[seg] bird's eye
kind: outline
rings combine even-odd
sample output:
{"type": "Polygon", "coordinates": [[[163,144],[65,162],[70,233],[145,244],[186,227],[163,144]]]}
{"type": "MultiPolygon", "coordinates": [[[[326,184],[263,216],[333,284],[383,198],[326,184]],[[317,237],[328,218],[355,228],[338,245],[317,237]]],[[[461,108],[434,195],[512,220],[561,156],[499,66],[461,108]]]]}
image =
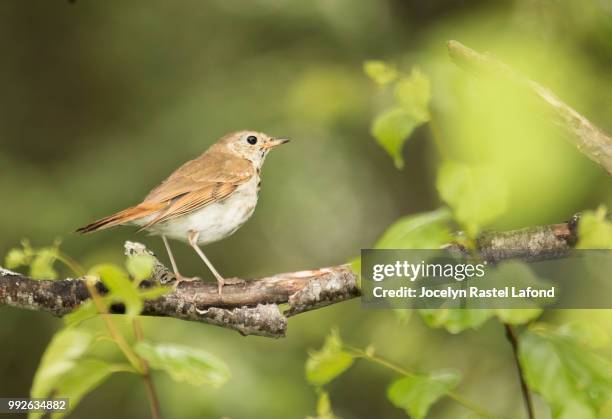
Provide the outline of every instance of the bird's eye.
{"type": "Polygon", "coordinates": [[[251,135],[247,137],[247,142],[252,145],[254,145],[256,144],[258,140],[256,136],[251,135]]]}

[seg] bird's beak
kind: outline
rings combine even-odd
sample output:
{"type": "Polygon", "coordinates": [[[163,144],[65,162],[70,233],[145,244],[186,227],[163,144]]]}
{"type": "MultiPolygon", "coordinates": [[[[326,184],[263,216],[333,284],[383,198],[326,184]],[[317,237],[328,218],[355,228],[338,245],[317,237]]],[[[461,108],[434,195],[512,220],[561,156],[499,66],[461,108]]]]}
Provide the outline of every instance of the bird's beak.
{"type": "Polygon", "coordinates": [[[275,147],[286,143],[289,142],[289,139],[281,138],[270,138],[269,141],[262,145],[262,149],[270,149],[275,147]]]}

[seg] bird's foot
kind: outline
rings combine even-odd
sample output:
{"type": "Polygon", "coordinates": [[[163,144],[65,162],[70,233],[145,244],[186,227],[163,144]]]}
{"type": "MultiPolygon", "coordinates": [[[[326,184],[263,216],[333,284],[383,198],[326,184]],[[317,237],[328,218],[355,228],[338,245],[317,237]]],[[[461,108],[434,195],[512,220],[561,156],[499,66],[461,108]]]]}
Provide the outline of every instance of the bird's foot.
{"type": "Polygon", "coordinates": [[[231,278],[227,278],[217,277],[218,287],[218,293],[221,298],[223,297],[222,292],[224,286],[227,285],[241,285],[245,283],[246,283],[246,281],[240,278],[235,277],[231,278]]]}
{"type": "Polygon", "coordinates": [[[201,280],[201,278],[197,277],[186,277],[180,274],[175,274],[176,279],[173,285],[174,290],[176,290],[181,283],[191,282],[199,280],[201,280]]]}

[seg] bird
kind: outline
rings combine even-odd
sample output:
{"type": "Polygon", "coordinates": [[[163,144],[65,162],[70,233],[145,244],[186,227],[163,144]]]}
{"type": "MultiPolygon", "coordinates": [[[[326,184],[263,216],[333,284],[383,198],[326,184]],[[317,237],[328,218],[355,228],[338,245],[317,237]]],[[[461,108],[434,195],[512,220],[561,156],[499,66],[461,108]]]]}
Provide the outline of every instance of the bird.
{"type": "Polygon", "coordinates": [[[244,130],[225,135],[198,157],[183,164],[148,194],[141,203],[100,219],[76,230],[77,233],[84,234],[123,225],[133,225],[141,228],[137,231],[144,231],[162,238],[176,278],[175,287],[184,282],[199,279],[184,277],[179,271],[167,238],[186,242],[193,248],[217,280],[219,296],[228,280],[221,275],[202,251],[201,246],[221,240],[235,233],[253,214],[257,203],[261,182],[261,170],[265,159],[270,150],[289,141],[285,138],[275,138],[261,132],[244,130]]]}

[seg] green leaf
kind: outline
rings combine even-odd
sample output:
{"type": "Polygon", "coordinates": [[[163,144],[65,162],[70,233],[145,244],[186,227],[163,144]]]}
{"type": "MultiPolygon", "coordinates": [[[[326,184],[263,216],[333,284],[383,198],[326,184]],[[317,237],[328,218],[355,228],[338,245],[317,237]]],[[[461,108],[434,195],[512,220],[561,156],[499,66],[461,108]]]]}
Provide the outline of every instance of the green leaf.
{"type": "Polygon", "coordinates": [[[221,387],[230,377],[230,372],[226,364],[220,359],[207,352],[198,349],[172,344],[157,344],[146,342],[138,342],[133,349],[148,362],[151,368],[162,370],[169,374],[171,378],[178,382],[186,382],[195,386],[200,386],[206,384],[215,387],[221,387]]]}
{"type": "MultiPolygon", "coordinates": [[[[46,398],[52,396],[58,398],[70,398],[69,410],[52,416],[56,418],[62,417],[69,413],[77,406],[82,397],[92,390],[112,373],[112,366],[101,360],[83,358],[93,343],[93,336],[85,331],[74,328],[68,328],[57,332],[46,349],[34,378],[30,396],[34,398],[46,398]]],[[[30,413],[29,418],[41,418],[44,413],[30,413]]]]}
{"type": "Polygon", "coordinates": [[[482,228],[505,212],[507,205],[507,192],[504,180],[498,177],[495,171],[482,167],[475,167],[453,162],[445,162],[438,171],[437,188],[441,197],[453,210],[456,220],[463,225],[470,237],[475,237],[482,228]]]}
{"type": "Polygon", "coordinates": [[[456,373],[452,372],[438,372],[425,376],[417,375],[400,378],[392,382],[387,391],[387,397],[396,407],[404,409],[413,419],[420,419],[425,418],[431,406],[438,400],[457,386],[460,380],[460,376],[456,373]]]}
{"type": "Polygon", "coordinates": [[[352,354],[342,349],[342,342],[336,330],[327,337],[322,350],[311,352],[305,366],[307,381],[314,385],[319,386],[327,384],[348,369],[354,363],[354,358],[352,354]]]}
{"type": "Polygon", "coordinates": [[[108,289],[113,300],[118,300],[124,303],[126,310],[126,314],[130,316],[135,316],[141,313],[143,306],[143,302],[134,283],[130,279],[126,273],[118,266],[111,264],[101,264],[92,268],[88,274],[98,276],[108,289]]]}
{"type": "MultiPolygon", "coordinates": [[[[74,310],[63,317],[64,324],[67,326],[75,326],[86,320],[94,317],[98,315],[99,313],[97,308],[93,301],[90,299],[81,304],[76,310],[74,310]]],[[[107,296],[103,297],[103,303],[107,306],[111,303],[111,299],[107,296]]]]}
{"type": "MultiPolygon", "coordinates": [[[[427,325],[434,328],[442,327],[451,333],[459,333],[467,329],[477,329],[491,317],[496,316],[503,322],[514,324],[522,324],[537,318],[542,312],[538,301],[523,301],[516,303],[518,308],[511,308],[512,301],[506,300],[507,308],[491,309],[472,308],[460,309],[453,308],[431,309],[420,309],[419,312],[427,325]]],[[[546,288],[548,284],[534,273],[527,263],[516,261],[509,261],[490,268],[494,269],[486,282],[480,285],[480,289],[502,288],[506,286],[514,286],[518,288],[524,288],[528,286],[534,289],[546,288]]],[[[481,307],[491,307],[489,304],[481,307]]]]}
{"type": "MultiPolygon", "coordinates": [[[[390,226],[383,234],[376,243],[374,247],[378,249],[437,249],[453,240],[449,226],[451,219],[451,212],[446,208],[440,208],[433,211],[405,216],[399,219],[390,226]]],[[[349,263],[354,273],[358,274],[360,287],[361,257],[353,258],[349,263]]],[[[403,316],[409,312],[406,310],[401,310],[403,316]]]]}
{"type": "Polygon", "coordinates": [[[379,84],[384,85],[389,83],[393,81],[397,78],[398,74],[397,69],[393,66],[388,64],[383,61],[377,60],[369,60],[364,62],[363,66],[365,74],[369,76],[372,80],[379,84]]]}
{"type": "Polygon", "coordinates": [[[598,348],[606,346],[609,342],[609,337],[605,330],[598,326],[592,323],[580,322],[572,322],[560,326],[556,331],[560,334],[566,336],[572,339],[582,345],[594,348],[598,348]]]}
{"type": "Polygon", "coordinates": [[[374,120],[371,127],[371,132],[377,141],[387,152],[393,158],[395,166],[399,169],[403,168],[404,162],[402,155],[402,149],[405,142],[412,133],[423,122],[416,118],[407,110],[401,107],[394,107],[379,114],[374,120]]]}
{"type": "Polygon", "coordinates": [[[36,251],[33,259],[30,264],[30,277],[38,279],[57,279],[58,275],[57,271],[53,267],[54,264],[57,258],[57,253],[58,249],[54,247],[47,248],[44,248],[36,251]]]}
{"type": "Polygon", "coordinates": [[[452,239],[449,223],[451,219],[451,212],[446,208],[441,208],[434,211],[410,215],[401,218],[392,224],[385,232],[375,245],[376,249],[434,249],[439,248],[443,245],[449,243],[452,239]]]}
{"type": "MultiPolygon", "coordinates": [[[[97,307],[91,299],[89,299],[83,303],[75,310],[74,310],[63,317],[64,324],[67,326],[75,326],[88,319],[95,317],[99,314],[97,307]]],[[[144,290],[138,292],[139,298],[142,300],[154,300],[173,291],[172,287],[156,287],[144,290]]],[[[101,296],[102,304],[107,307],[116,300],[113,295],[101,296]]]]}
{"type": "MultiPolygon", "coordinates": [[[[508,261],[495,266],[490,266],[491,274],[484,287],[488,289],[496,288],[511,287],[522,289],[529,287],[536,289],[545,289],[552,285],[544,279],[539,277],[528,264],[521,261],[508,261]]],[[[536,299],[513,301],[510,298],[506,298],[504,308],[495,309],[495,314],[500,321],[515,325],[527,323],[539,317],[544,309],[540,308],[546,303],[536,299]],[[516,308],[512,307],[514,303],[516,308]]]]}
{"type": "Polygon", "coordinates": [[[581,217],[578,226],[578,235],[579,239],[576,248],[583,249],[612,249],[612,222],[607,219],[607,211],[605,207],[601,206],[595,211],[589,211],[584,213],[581,217]]]}
{"type": "Polygon", "coordinates": [[[539,308],[534,308],[532,309],[495,309],[495,314],[503,323],[507,323],[515,325],[527,323],[539,317],[542,313],[543,309],[539,308]]]}
{"type": "Polygon", "coordinates": [[[30,245],[29,241],[26,239],[21,240],[21,248],[14,248],[10,249],[5,258],[5,264],[6,268],[11,269],[15,269],[22,266],[29,266],[34,256],[34,251],[30,245]]]}
{"type": "MultiPolygon", "coordinates": [[[[63,376],[55,389],[53,396],[55,398],[69,398],[69,406],[66,411],[59,413],[53,414],[51,418],[62,418],[70,413],[78,404],[84,396],[96,388],[114,372],[113,366],[104,361],[96,359],[85,359],[79,361],[74,367],[63,376]]],[[[33,418],[39,416],[30,416],[33,418]]]]}
{"type": "Polygon", "coordinates": [[[551,408],[554,418],[568,418],[572,417],[593,418],[597,417],[597,412],[612,395],[612,363],[596,354],[582,344],[565,330],[554,330],[544,325],[538,325],[532,327],[520,336],[519,343],[519,358],[524,371],[526,381],[531,389],[541,395],[547,402],[551,408]]]}
{"type": "Polygon", "coordinates": [[[52,246],[35,249],[31,246],[28,240],[24,239],[21,243],[22,249],[14,248],[10,250],[6,256],[5,261],[7,268],[12,269],[24,266],[29,266],[29,276],[35,279],[55,279],[59,276],[53,266],[59,255],[60,240],[56,240],[52,246]]]}
{"type": "Polygon", "coordinates": [[[567,400],[563,407],[562,411],[561,411],[553,416],[556,419],[598,419],[607,416],[601,416],[597,415],[591,407],[577,400],[567,400]]]}
{"type": "Polygon", "coordinates": [[[150,278],[153,270],[155,260],[153,256],[146,254],[142,254],[129,257],[126,262],[126,267],[130,275],[135,281],[139,282],[146,279],[150,278]]]}
{"type": "Polygon", "coordinates": [[[168,286],[160,286],[152,288],[139,292],[139,297],[143,300],[153,300],[157,299],[162,296],[166,295],[173,292],[173,288],[168,286]]]}
{"type": "Polygon", "coordinates": [[[13,269],[18,268],[22,266],[28,265],[30,260],[23,249],[15,248],[10,249],[5,258],[5,267],[8,269],[13,269]]]}
{"type": "MultiPolygon", "coordinates": [[[[417,127],[430,120],[429,103],[431,96],[430,80],[417,69],[413,69],[410,76],[401,78],[397,83],[395,89],[395,96],[397,105],[379,114],[374,120],[371,127],[371,133],[393,159],[395,166],[400,170],[404,165],[402,150],[405,142],[417,127]]],[[[364,68],[369,75],[380,83],[388,83],[396,78],[398,73],[394,70],[389,71],[385,64],[380,62],[367,62],[364,68]],[[387,77],[390,73],[394,77],[387,77]]]]}
{"type": "Polygon", "coordinates": [[[454,334],[459,333],[467,329],[477,329],[485,322],[494,315],[494,311],[486,309],[418,309],[419,313],[425,322],[429,327],[436,328],[444,327],[449,332],[454,334]]]}
{"type": "Polygon", "coordinates": [[[409,77],[403,77],[397,83],[395,89],[395,94],[396,100],[400,103],[402,108],[409,112],[415,119],[422,122],[426,122],[430,120],[429,104],[431,97],[431,88],[429,78],[422,73],[418,68],[414,68],[409,77]]]}
{"type": "Polygon", "coordinates": [[[92,336],[88,333],[84,331],[71,328],[61,330],[55,334],[45,351],[35,375],[31,392],[31,397],[46,397],[51,394],[53,390],[62,376],[76,366],[76,361],[88,350],[92,342],[92,336]]]}

